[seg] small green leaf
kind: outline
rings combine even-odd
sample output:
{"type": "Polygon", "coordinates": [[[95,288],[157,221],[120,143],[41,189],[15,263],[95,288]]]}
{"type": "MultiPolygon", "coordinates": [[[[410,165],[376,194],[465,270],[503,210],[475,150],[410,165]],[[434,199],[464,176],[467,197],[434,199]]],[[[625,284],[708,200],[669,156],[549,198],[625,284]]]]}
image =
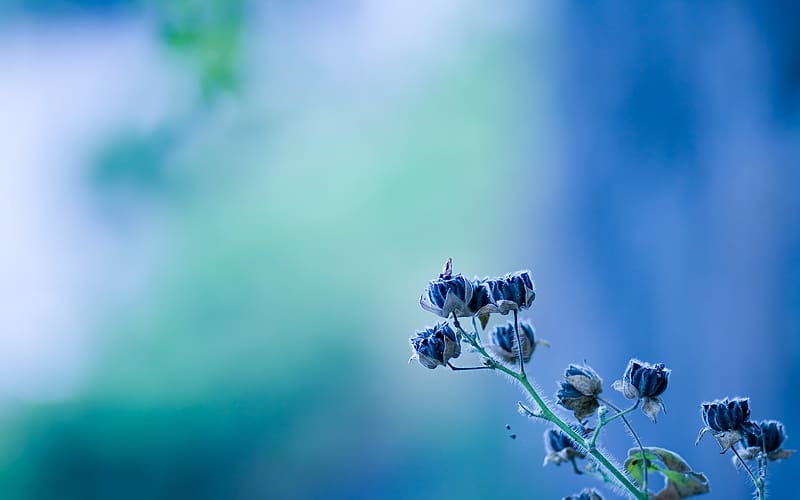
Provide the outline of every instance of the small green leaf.
{"type": "Polygon", "coordinates": [[[694,472],[684,459],[672,451],[656,447],[644,447],[644,458],[640,448],[633,448],[629,450],[629,456],[624,465],[626,470],[637,482],[642,483],[642,460],[647,459],[647,470],[660,473],[666,477],[666,484],[663,490],[656,494],[655,498],[659,500],[680,499],[695,495],[706,493],[710,491],[707,478],[701,473],[694,472]]]}

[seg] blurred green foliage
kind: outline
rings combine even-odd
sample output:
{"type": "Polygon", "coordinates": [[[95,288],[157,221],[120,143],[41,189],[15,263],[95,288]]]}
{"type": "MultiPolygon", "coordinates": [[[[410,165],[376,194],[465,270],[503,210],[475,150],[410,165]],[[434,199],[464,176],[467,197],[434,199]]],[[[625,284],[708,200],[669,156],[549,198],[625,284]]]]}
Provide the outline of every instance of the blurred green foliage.
{"type": "Polygon", "coordinates": [[[175,146],[175,131],[171,129],[160,129],[150,133],[143,133],[127,130],[112,137],[98,152],[90,172],[91,182],[112,192],[116,191],[113,187],[121,187],[146,192],[163,190],[169,183],[167,163],[167,156],[171,148],[175,146]]]}
{"type": "Polygon", "coordinates": [[[87,160],[88,193],[111,224],[120,191],[128,191],[139,206],[160,212],[167,237],[153,278],[129,305],[107,314],[97,337],[98,356],[80,393],[66,401],[16,408],[0,438],[0,490],[4,499],[279,498],[366,498],[390,495],[411,498],[514,496],[516,486],[485,476],[468,485],[441,479],[464,470],[489,468],[504,443],[480,431],[490,422],[486,412],[469,412],[455,433],[440,400],[444,390],[482,390],[468,379],[455,382],[405,364],[410,333],[430,319],[416,307],[420,287],[458,247],[460,262],[496,264],[508,250],[501,236],[509,233],[504,194],[518,189],[504,172],[517,145],[513,118],[519,104],[507,87],[515,75],[504,43],[468,42],[468,57],[456,57],[415,92],[400,94],[380,111],[362,93],[323,78],[314,81],[286,63],[294,55],[282,53],[251,63],[282,68],[282,77],[269,80],[264,94],[235,91],[236,113],[232,121],[214,96],[243,88],[245,57],[245,4],[240,1],[150,3],[167,50],[196,67],[200,91],[195,110],[171,115],[150,131],[120,128],[102,140],[95,156],[87,160]],[[475,441],[461,441],[460,434],[475,433],[475,441]]]}
{"type": "Polygon", "coordinates": [[[210,100],[220,91],[234,89],[237,85],[240,75],[242,37],[245,26],[245,0],[239,0],[174,0],[167,2],[151,1],[150,5],[156,13],[163,39],[169,47],[188,59],[196,66],[203,97],[210,100]]]}

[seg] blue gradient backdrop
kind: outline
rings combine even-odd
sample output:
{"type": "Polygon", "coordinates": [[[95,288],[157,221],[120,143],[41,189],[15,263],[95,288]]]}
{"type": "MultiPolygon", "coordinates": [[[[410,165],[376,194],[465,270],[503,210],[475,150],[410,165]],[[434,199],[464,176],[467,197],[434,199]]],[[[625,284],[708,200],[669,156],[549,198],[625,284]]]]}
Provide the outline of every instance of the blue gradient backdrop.
{"type": "MultiPolygon", "coordinates": [[[[486,276],[530,267],[537,284],[537,301],[524,315],[553,346],[537,350],[529,368],[544,393],[552,396],[566,364],[586,360],[604,376],[607,397],[630,357],[663,362],[673,370],[664,414],[655,426],[639,413],[632,419],[647,444],[672,448],[711,480],[711,499],[750,499],[749,483],[710,438],[694,446],[702,400],[750,395],[754,417],[784,420],[794,449],[800,426],[795,399],[800,366],[800,34],[795,2],[691,3],[421,1],[11,0],[0,5],[0,497],[6,499],[559,498],[594,483],[564,467],[543,466],[542,426],[515,413],[520,391],[492,373],[431,371],[409,363],[408,336],[437,320],[417,307],[418,294],[450,256],[458,273],[486,276]]],[[[797,458],[769,466],[769,498],[794,498],[797,458]]],[[[601,442],[618,457],[624,457],[632,439],[614,426],[601,442]]]]}

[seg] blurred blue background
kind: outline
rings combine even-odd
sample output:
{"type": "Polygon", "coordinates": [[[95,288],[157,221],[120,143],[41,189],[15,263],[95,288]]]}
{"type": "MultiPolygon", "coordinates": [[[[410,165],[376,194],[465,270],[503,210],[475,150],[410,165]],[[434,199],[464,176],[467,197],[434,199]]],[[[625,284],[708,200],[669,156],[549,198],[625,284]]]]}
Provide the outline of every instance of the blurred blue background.
{"type": "MultiPolygon", "coordinates": [[[[557,498],[595,484],[563,467],[543,467],[542,426],[516,414],[519,391],[494,374],[430,371],[408,361],[408,336],[437,320],[417,307],[418,296],[447,256],[468,277],[532,268],[539,296],[526,314],[553,347],[538,350],[529,369],[544,392],[552,396],[565,365],[585,359],[604,376],[607,397],[631,356],[673,368],[665,414],[655,426],[639,413],[632,419],[647,444],[672,448],[710,478],[713,499],[750,498],[751,487],[710,438],[694,446],[702,400],[748,394],[755,418],[781,418],[791,436],[800,430],[794,393],[800,385],[800,41],[797,4],[786,1],[646,4],[456,0],[302,2],[230,0],[6,0],[0,8],[0,497],[4,499],[557,498]]],[[[770,467],[770,497],[791,498],[796,490],[797,458],[770,467]]],[[[632,442],[622,429],[612,428],[602,443],[621,458],[632,442]]]]}

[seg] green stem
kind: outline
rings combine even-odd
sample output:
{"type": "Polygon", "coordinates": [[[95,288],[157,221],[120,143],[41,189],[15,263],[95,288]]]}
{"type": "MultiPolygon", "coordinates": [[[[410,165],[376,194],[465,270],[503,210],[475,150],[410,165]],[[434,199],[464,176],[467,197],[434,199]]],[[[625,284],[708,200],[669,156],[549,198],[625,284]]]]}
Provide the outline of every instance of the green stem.
{"type": "Polygon", "coordinates": [[[479,343],[481,340],[475,317],[473,315],[472,319],[472,323],[475,334],[475,337],[479,343]]]}
{"type": "Polygon", "coordinates": [[[735,447],[730,447],[731,450],[736,456],[739,461],[743,466],[747,472],[754,485],[757,489],[758,495],[758,500],[765,500],[765,496],[764,481],[759,480],[753,473],[749,466],[747,464],[741,457],[737,451],[735,447]]]}
{"type": "Polygon", "coordinates": [[[516,309],[513,311],[514,317],[514,329],[516,344],[517,355],[519,362],[519,372],[523,378],[526,376],[525,372],[523,356],[523,351],[519,332],[518,321],[518,312],[516,309]]]}
{"type": "Polygon", "coordinates": [[[622,417],[623,419],[625,415],[637,409],[639,404],[638,399],[637,402],[631,407],[621,411],[616,409],[617,413],[609,418],[605,418],[605,416],[601,416],[599,423],[597,427],[594,431],[591,440],[590,448],[594,448],[596,444],[596,441],[603,427],[616,419],[622,417]]]}
{"type": "Polygon", "coordinates": [[[538,406],[541,412],[541,416],[555,425],[581,447],[587,450],[590,455],[618,481],[620,485],[630,492],[632,496],[638,500],[648,500],[648,495],[646,491],[642,491],[626,476],[598,449],[590,445],[584,437],[580,435],[557,415],[550,408],[534,388],[524,373],[519,373],[509,368],[489,355],[482,345],[475,341],[475,337],[468,334],[457,324],[456,325],[461,333],[480,354],[486,358],[492,367],[505,373],[518,381],[538,406]]]}
{"type": "MultiPolygon", "coordinates": [[[[638,435],[624,414],[621,415],[622,411],[614,404],[602,398],[598,398],[600,401],[616,411],[621,416],[624,423],[636,442],[640,450],[642,458],[642,468],[643,484],[642,488],[645,493],[648,489],[648,464],[644,449],[644,448],[638,435]]],[[[634,409],[638,407],[640,401],[638,399],[632,408],[634,409]]]]}
{"type": "Polygon", "coordinates": [[[508,370],[510,375],[515,377],[531,396],[539,407],[544,417],[548,420],[556,425],[574,441],[589,451],[592,456],[607,470],[614,476],[616,480],[636,498],[646,500],[649,496],[644,492],[640,491],[615,465],[611,463],[605,455],[597,448],[589,445],[584,438],[577,433],[550,409],[529,382],[526,376],[508,370]]]}

